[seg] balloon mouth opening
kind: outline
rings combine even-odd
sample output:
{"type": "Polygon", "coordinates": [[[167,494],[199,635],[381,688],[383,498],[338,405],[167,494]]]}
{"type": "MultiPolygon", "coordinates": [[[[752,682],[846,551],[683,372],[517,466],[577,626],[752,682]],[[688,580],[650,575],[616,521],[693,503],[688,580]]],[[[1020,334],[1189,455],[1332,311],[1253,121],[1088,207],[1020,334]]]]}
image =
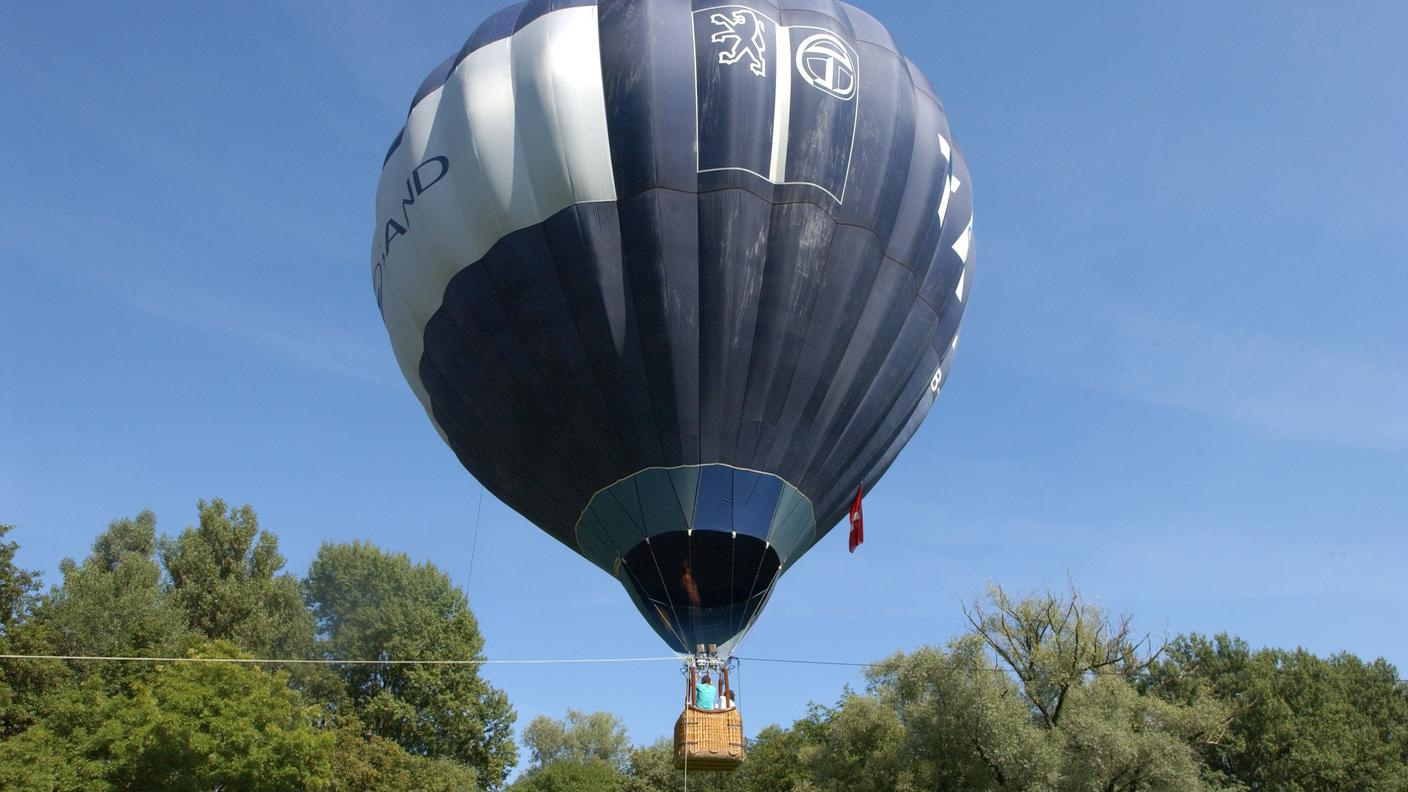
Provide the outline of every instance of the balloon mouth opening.
{"type": "Polygon", "coordinates": [[[757,619],[777,578],[816,541],[816,524],[811,501],[794,485],[775,474],[720,463],[644,468],[594,493],[573,530],[579,552],[619,580],[644,618],[661,638],[677,652],[690,655],[698,644],[717,644],[724,656],[757,619]]]}
{"type": "Polygon", "coordinates": [[[619,576],[658,634],[677,651],[689,654],[697,644],[714,644],[730,648],[734,639],[748,628],[759,613],[783,564],[777,552],[766,541],[746,534],[713,530],[662,532],[638,543],[622,556],[619,576]]]}

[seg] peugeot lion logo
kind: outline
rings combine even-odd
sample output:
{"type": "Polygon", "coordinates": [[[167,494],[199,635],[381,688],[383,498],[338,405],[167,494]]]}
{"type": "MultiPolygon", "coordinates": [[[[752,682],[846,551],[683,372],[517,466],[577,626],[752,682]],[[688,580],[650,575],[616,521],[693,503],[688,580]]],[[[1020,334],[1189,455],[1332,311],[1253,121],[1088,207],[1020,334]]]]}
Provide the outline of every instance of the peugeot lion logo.
{"type": "Polygon", "coordinates": [[[732,42],[731,48],[719,53],[719,63],[727,65],[749,60],[752,73],[761,77],[766,75],[765,44],[765,26],[755,11],[744,8],[727,15],[720,13],[713,14],[710,20],[712,24],[723,29],[712,35],[710,42],[724,44],[732,42]]]}
{"type": "Polygon", "coordinates": [[[855,66],[847,45],[832,33],[817,33],[803,40],[796,50],[796,64],[798,71],[808,84],[842,100],[849,100],[855,94],[856,88],[855,66]]]}

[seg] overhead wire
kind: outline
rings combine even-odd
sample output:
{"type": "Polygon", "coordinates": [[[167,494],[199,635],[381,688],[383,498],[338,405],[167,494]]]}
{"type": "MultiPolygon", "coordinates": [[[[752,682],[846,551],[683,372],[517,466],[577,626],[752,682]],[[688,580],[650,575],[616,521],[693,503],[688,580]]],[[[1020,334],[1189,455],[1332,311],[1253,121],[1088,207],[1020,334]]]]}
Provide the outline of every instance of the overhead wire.
{"type": "MultiPolygon", "coordinates": [[[[422,659],[265,658],[145,656],[131,655],[76,655],[0,653],[0,660],[122,662],[215,663],[251,665],[373,665],[472,666],[495,665],[572,665],[680,662],[684,655],[608,658],[422,659]]],[[[878,667],[882,662],[858,662],[787,658],[748,657],[735,655],[733,659],[738,660],[741,684],[741,661],[766,663],[858,668],[878,667]]],[[[984,670],[1006,675],[1016,674],[1011,668],[992,667],[984,670]]],[[[1408,684],[1408,678],[1395,680],[1400,684],[1408,684]]]]}
{"type": "Polygon", "coordinates": [[[143,662],[259,664],[280,665],[430,665],[453,666],[508,665],[562,665],[609,664],[680,661],[680,656],[657,656],[614,658],[471,659],[371,659],[199,657],[95,655],[17,654],[0,653],[0,660],[106,661],[111,662],[143,662]]]}

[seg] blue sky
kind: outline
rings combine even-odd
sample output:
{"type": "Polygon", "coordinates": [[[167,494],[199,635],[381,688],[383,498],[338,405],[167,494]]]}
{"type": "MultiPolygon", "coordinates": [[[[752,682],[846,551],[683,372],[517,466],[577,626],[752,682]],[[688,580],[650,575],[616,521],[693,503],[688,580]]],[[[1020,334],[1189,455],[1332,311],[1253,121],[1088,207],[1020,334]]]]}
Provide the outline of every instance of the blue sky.
{"type": "MultiPolygon", "coordinates": [[[[974,174],[978,269],[955,371],[934,413],[866,503],[867,543],[852,557],[836,530],[785,577],[742,655],[862,660],[951,638],[963,626],[960,605],[995,580],[1016,591],[1073,581],[1086,595],[1155,634],[1229,630],[1257,644],[1382,656],[1408,670],[1408,536],[1408,152],[1408,59],[1401,54],[1408,7],[1398,3],[971,4],[867,2],[938,87],[974,174]]],[[[438,564],[467,588],[493,657],[623,657],[664,653],[616,582],[486,497],[472,579],[468,565],[479,489],[436,436],[397,370],[370,291],[368,256],[374,188],[383,155],[421,78],[498,5],[484,2],[195,5],[151,2],[120,9],[85,3],[26,3],[7,9],[0,47],[0,522],[16,523],[22,563],[55,577],[62,556],[80,557],[109,520],[152,507],[169,533],[190,524],[201,496],[252,503],[300,575],[322,541],[369,540],[438,564]]],[[[677,712],[677,668],[656,666],[489,668],[526,721],[536,714],[606,708],[624,716],[637,742],[666,734],[677,712]]],[[[750,729],[801,716],[809,699],[827,702],[860,677],[848,669],[745,664],[741,698],[750,729]]]]}

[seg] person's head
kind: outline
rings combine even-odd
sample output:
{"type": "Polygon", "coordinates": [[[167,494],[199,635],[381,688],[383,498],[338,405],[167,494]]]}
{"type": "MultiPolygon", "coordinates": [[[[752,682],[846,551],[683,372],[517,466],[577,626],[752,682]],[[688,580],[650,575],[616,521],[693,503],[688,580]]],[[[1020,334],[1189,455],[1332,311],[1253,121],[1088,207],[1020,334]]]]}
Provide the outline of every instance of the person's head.
{"type": "Polygon", "coordinates": [[[711,683],[711,679],[710,675],[707,671],[702,677],[702,682],[706,684],[711,683]]]}

